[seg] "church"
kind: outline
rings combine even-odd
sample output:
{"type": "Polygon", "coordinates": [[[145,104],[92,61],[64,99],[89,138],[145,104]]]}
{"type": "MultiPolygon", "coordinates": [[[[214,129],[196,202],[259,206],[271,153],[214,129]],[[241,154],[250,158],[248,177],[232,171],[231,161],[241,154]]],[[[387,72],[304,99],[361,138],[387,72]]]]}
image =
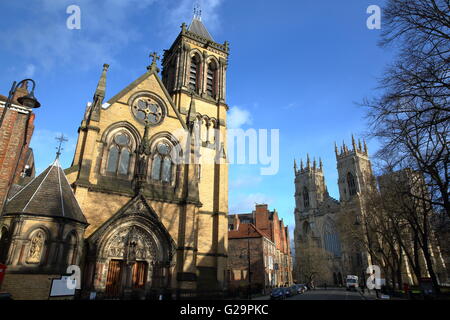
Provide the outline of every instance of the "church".
{"type": "Polygon", "coordinates": [[[78,129],[78,139],[71,167],[63,170],[57,159],[42,173],[21,189],[9,194],[0,221],[2,233],[2,262],[8,267],[2,289],[11,293],[16,299],[47,299],[51,279],[65,274],[68,266],[77,264],[81,270],[81,297],[95,291],[97,297],[120,298],[138,295],[142,298],[164,289],[181,292],[224,291],[226,284],[228,213],[228,169],[225,151],[227,123],[226,78],[229,50],[229,43],[218,44],[205,27],[199,16],[195,16],[190,25],[182,24],[181,31],[170,48],[164,51],[161,74],[157,65],[158,57],[156,53],[151,54],[152,61],[140,77],[106,101],[108,65],[104,65],[92,101],[80,115],[81,123],[78,129]]]}

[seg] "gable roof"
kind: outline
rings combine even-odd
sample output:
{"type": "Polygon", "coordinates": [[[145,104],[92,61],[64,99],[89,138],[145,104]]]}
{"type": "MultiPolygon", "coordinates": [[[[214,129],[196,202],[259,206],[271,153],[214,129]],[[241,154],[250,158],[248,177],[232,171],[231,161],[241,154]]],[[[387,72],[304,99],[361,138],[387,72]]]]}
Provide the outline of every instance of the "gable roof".
{"type": "Polygon", "coordinates": [[[4,212],[5,215],[11,215],[28,214],[40,216],[57,217],[76,221],[87,225],[87,220],[86,220],[62,169],[57,158],[50,166],[7,201],[4,212]]]}
{"type": "Polygon", "coordinates": [[[194,17],[188,29],[188,31],[189,31],[198,35],[208,40],[214,41],[211,35],[206,28],[202,22],[198,18],[194,17]]]}
{"type": "Polygon", "coordinates": [[[255,225],[246,223],[240,223],[239,226],[238,230],[230,230],[228,233],[228,237],[229,239],[250,238],[259,238],[264,237],[270,239],[270,238],[267,234],[256,227],[255,225]]]}
{"type": "Polygon", "coordinates": [[[159,76],[156,70],[151,67],[147,72],[142,75],[110,99],[109,99],[107,103],[109,106],[120,100],[124,96],[129,92],[135,88],[141,83],[153,75],[154,75],[158,83],[171,107],[181,124],[182,124],[183,128],[187,130],[187,126],[181,115],[177,109],[171,97],[159,76]]]}

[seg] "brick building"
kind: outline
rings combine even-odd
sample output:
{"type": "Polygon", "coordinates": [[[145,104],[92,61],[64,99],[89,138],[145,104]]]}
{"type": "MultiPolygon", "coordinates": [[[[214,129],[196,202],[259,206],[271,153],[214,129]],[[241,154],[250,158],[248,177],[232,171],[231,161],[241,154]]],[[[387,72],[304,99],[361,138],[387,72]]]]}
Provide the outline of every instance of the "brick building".
{"type": "Polygon", "coordinates": [[[252,287],[252,291],[267,291],[274,287],[284,286],[292,284],[292,260],[290,249],[289,232],[283,221],[279,219],[277,211],[269,211],[267,204],[256,205],[255,209],[252,213],[229,215],[229,230],[228,234],[229,244],[228,271],[228,286],[231,291],[235,290],[240,287],[247,289],[250,281],[252,287]],[[250,268],[250,280],[248,272],[250,268]]]}
{"type": "Polygon", "coordinates": [[[28,94],[27,84],[25,81],[22,86],[18,88],[12,102],[11,106],[4,115],[7,97],[0,95],[0,117],[4,117],[0,129],[0,210],[2,209],[7,195],[14,186],[14,185],[28,181],[25,177],[32,177],[34,174],[34,163],[32,149],[28,148],[34,129],[34,120],[35,116],[31,109],[20,104],[17,99],[28,94]]]}

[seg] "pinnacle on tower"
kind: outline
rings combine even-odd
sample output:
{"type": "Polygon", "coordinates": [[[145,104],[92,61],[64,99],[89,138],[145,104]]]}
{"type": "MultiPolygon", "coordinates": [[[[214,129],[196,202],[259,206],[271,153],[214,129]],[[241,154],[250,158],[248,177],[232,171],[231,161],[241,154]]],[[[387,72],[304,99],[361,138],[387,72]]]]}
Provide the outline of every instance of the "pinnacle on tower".
{"type": "Polygon", "coordinates": [[[300,166],[302,172],[304,168],[303,161],[301,158],[301,163],[300,166]]]}
{"type": "Polygon", "coordinates": [[[317,165],[316,164],[316,160],[314,156],[313,163],[313,169],[316,170],[317,165]]]}
{"type": "Polygon", "coordinates": [[[339,150],[336,141],[335,144],[335,152],[337,158],[339,154],[339,150]]]}
{"type": "Polygon", "coordinates": [[[368,150],[367,145],[365,139],[363,140],[364,146],[364,152],[367,156],[368,153],[368,150]]]}
{"type": "Polygon", "coordinates": [[[309,169],[310,167],[310,161],[309,152],[307,155],[307,167],[305,168],[309,169]]]}
{"type": "Polygon", "coordinates": [[[353,151],[356,152],[357,148],[356,147],[356,143],[353,133],[352,135],[352,143],[353,151]]]}
{"type": "Polygon", "coordinates": [[[108,64],[104,64],[103,67],[102,73],[97,86],[96,89],[93,99],[93,103],[91,109],[89,117],[89,120],[99,121],[101,108],[103,101],[105,97],[106,89],[106,76],[109,66],[108,64]]]}
{"type": "Polygon", "coordinates": [[[294,159],[294,173],[297,174],[297,164],[295,158],[294,159]]]}
{"type": "Polygon", "coordinates": [[[323,170],[323,163],[321,158],[319,158],[319,163],[320,161],[319,167],[320,165],[320,170],[323,170]]]}
{"type": "Polygon", "coordinates": [[[358,139],[358,147],[360,152],[362,152],[363,148],[362,150],[361,140],[359,139],[358,139]]]}
{"type": "Polygon", "coordinates": [[[94,97],[94,102],[97,97],[101,97],[103,98],[105,97],[106,87],[106,75],[109,68],[109,65],[104,63],[102,73],[97,86],[94,97]]]}

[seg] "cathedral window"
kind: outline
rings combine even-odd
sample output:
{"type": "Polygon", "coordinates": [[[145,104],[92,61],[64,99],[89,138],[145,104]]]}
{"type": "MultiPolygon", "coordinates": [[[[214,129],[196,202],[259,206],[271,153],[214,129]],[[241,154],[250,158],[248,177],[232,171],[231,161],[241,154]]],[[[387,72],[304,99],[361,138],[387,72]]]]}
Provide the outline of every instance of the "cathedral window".
{"type": "Polygon", "coordinates": [[[350,196],[352,196],[356,195],[357,191],[355,180],[354,176],[349,172],[347,175],[347,182],[349,190],[350,196]]]}
{"type": "Polygon", "coordinates": [[[303,192],[303,196],[304,206],[305,208],[309,208],[310,204],[309,197],[309,193],[307,188],[305,187],[304,186],[303,192]]]}
{"type": "Polygon", "coordinates": [[[207,86],[206,90],[208,96],[215,98],[216,94],[216,89],[217,71],[217,67],[215,63],[216,62],[211,62],[208,64],[207,79],[207,86]]]}
{"type": "Polygon", "coordinates": [[[190,69],[189,78],[189,88],[195,92],[198,93],[199,87],[200,65],[200,60],[198,56],[199,55],[194,55],[191,59],[190,69]]]}
{"type": "Polygon", "coordinates": [[[171,148],[168,144],[164,143],[159,143],[157,146],[155,155],[152,162],[151,179],[155,181],[160,181],[164,183],[170,184],[172,180],[172,172],[173,164],[172,160],[170,156],[171,148]]]}
{"type": "Polygon", "coordinates": [[[121,132],[115,136],[109,149],[107,165],[106,171],[110,174],[115,175],[128,175],[130,163],[131,156],[130,145],[130,138],[126,133],[121,132]]]}

